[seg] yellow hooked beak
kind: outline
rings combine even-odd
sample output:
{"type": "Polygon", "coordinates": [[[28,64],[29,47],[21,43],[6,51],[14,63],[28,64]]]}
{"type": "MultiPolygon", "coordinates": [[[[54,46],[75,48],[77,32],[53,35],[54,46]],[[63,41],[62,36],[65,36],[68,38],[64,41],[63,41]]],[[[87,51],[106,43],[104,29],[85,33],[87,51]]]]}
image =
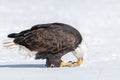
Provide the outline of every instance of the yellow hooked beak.
{"type": "Polygon", "coordinates": [[[80,66],[83,62],[83,58],[78,58],[77,63],[76,61],[77,66],[80,66]]]}

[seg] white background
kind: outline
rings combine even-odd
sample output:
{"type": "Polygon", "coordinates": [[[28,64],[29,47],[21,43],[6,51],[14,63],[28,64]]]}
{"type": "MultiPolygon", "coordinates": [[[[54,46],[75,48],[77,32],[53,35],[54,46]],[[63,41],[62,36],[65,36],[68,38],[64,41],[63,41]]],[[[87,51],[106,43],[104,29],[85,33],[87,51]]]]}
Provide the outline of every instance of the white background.
{"type": "MultiPolygon", "coordinates": [[[[120,80],[120,47],[120,0],[0,0],[0,80],[120,80]],[[18,49],[7,49],[3,47],[3,41],[7,39],[7,35],[10,33],[15,32],[19,32],[23,30],[27,29],[36,24],[48,23],[52,23],[50,22],[60,22],[68,24],[73,26],[80,31],[84,38],[86,42],[88,50],[87,56],[85,60],[83,65],[79,67],[75,67],[69,68],[70,67],[62,68],[48,68],[44,67],[45,61],[46,60],[38,60],[36,61],[32,58],[24,57],[20,55],[18,49]]],[[[70,53],[66,54],[62,59],[66,61],[75,61],[75,57],[70,53]]]]}

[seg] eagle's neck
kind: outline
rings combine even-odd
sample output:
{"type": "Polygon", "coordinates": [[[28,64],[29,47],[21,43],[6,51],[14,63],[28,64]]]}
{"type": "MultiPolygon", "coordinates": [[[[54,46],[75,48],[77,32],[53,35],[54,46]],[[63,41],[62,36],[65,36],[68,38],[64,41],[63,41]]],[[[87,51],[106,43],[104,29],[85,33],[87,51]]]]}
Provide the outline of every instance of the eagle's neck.
{"type": "Polygon", "coordinates": [[[87,51],[85,42],[82,40],[82,41],[75,50],[75,51],[72,52],[74,56],[78,59],[80,58],[84,58],[86,55],[87,51]]]}

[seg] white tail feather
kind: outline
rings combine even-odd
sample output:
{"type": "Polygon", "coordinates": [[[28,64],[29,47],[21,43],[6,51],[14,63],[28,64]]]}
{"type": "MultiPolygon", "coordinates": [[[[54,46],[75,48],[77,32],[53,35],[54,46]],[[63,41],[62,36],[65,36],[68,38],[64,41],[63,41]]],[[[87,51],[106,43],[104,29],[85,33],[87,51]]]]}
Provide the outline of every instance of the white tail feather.
{"type": "Polygon", "coordinates": [[[37,52],[33,51],[31,51],[25,47],[21,45],[18,45],[13,42],[13,39],[8,39],[10,40],[6,40],[3,42],[3,46],[10,49],[17,48],[19,48],[19,54],[20,54],[27,57],[27,56],[30,57],[34,56],[37,52]]]}
{"type": "Polygon", "coordinates": [[[3,42],[3,46],[7,48],[11,48],[9,49],[14,48],[18,48],[20,46],[16,44],[13,42],[13,39],[8,39],[10,40],[6,40],[3,42]]]}

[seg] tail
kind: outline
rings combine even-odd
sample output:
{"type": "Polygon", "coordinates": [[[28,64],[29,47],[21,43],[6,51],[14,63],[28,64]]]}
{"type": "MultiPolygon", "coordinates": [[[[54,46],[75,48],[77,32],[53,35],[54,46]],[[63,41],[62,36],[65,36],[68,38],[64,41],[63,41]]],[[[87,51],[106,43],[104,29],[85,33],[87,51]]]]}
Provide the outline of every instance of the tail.
{"type": "MultiPolygon", "coordinates": [[[[9,48],[14,48],[18,47],[18,45],[14,43],[14,39],[7,39],[9,40],[4,40],[3,42],[3,46],[9,48]]],[[[11,33],[13,34],[9,34],[8,37],[9,38],[16,38],[18,34],[16,33],[11,33]]]]}
{"type": "Polygon", "coordinates": [[[13,38],[17,37],[18,34],[16,33],[11,33],[13,34],[9,34],[8,37],[9,38],[13,38]]]}
{"type": "MultiPolygon", "coordinates": [[[[18,45],[15,43],[14,44],[14,39],[7,39],[9,40],[4,40],[3,42],[3,46],[9,48],[15,48],[20,46],[18,45]]],[[[18,33],[12,33],[8,35],[8,38],[16,38],[18,35],[18,33]]]]}

